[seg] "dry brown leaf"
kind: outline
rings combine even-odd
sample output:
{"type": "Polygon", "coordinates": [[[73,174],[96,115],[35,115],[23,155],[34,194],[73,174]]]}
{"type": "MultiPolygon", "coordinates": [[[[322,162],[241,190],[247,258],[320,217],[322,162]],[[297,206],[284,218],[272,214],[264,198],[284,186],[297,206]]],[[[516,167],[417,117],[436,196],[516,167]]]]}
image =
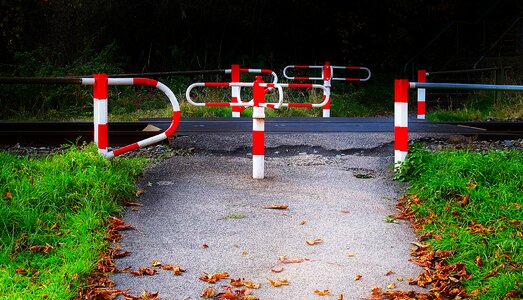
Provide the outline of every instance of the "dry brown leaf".
{"type": "Polygon", "coordinates": [[[206,282],[211,283],[215,283],[219,280],[226,278],[229,276],[228,272],[224,272],[220,273],[216,273],[212,274],[202,273],[199,279],[206,282]]]}
{"type": "Polygon", "coordinates": [[[323,242],[324,241],[320,238],[318,237],[313,240],[306,240],[306,243],[309,245],[315,245],[323,242]]]}
{"type": "Polygon", "coordinates": [[[51,228],[51,230],[55,230],[59,229],[59,225],[57,221],[56,224],[55,222],[51,228]]]}
{"type": "Polygon", "coordinates": [[[246,287],[250,289],[259,289],[261,286],[261,284],[255,284],[251,281],[245,281],[244,280],[243,285],[246,287]]]}
{"type": "Polygon", "coordinates": [[[340,210],[339,212],[343,214],[348,214],[351,212],[348,210],[340,210]]]}
{"type": "Polygon", "coordinates": [[[337,299],[338,300],[343,300],[343,294],[340,294],[337,299]]]}
{"type": "Polygon", "coordinates": [[[11,192],[7,192],[6,191],[5,196],[8,200],[12,200],[12,193],[11,192]]]}
{"type": "Polygon", "coordinates": [[[388,276],[392,274],[395,274],[395,272],[391,270],[387,271],[384,275],[384,276],[388,276]]]}
{"type": "Polygon", "coordinates": [[[209,247],[208,245],[204,243],[203,245],[202,243],[202,248],[205,249],[209,247]]]}
{"type": "Polygon", "coordinates": [[[362,277],[362,275],[361,274],[357,274],[356,276],[355,274],[354,281],[357,281],[361,279],[362,277]]]}
{"type": "Polygon", "coordinates": [[[474,179],[475,181],[474,177],[471,177],[468,182],[466,186],[468,187],[466,188],[472,189],[476,189],[477,185],[478,184],[474,183],[474,179]]]}
{"type": "Polygon", "coordinates": [[[303,225],[307,222],[305,220],[301,220],[299,223],[299,225],[303,225]]]}
{"type": "Polygon", "coordinates": [[[283,271],[284,269],[284,267],[275,267],[271,268],[271,271],[275,273],[279,273],[283,271]]]}
{"type": "Polygon", "coordinates": [[[278,204],[270,204],[272,205],[267,205],[262,208],[269,209],[276,209],[283,210],[288,208],[288,205],[278,204]]]}
{"type": "Polygon", "coordinates": [[[151,264],[153,267],[158,267],[162,265],[160,261],[156,260],[153,260],[151,264]]]}
{"type": "Polygon", "coordinates": [[[230,279],[230,285],[237,287],[243,286],[244,284],[243,278],[239,278],[237,279],[230,279]]]}
{"type": "Polygon", "coordinates": [[[141,189],[140,189],[135,192],[136,196],[139,196],[145,193],[145,190],[141,189]]]}
{"type": "Polygon", "coordinates": [[[403,282],[401,281],[403,281],[403,277],[397,277],[397,281],[403,282]]]}
{"type": "Polygon", "coordinates": [[[112,256],[115,258],[119,258],[124,257],[130,255],[130,252],[126,251],[116,251],[112,253],[112,256]]]}
{"type": "Polygon", "coordinates": [[[350,257],[354,257],[355,255],[355,253],[350,252],[346,254],[348,255],[346,256],[350,257]]]}
{"type": "Polygon", "coordinates": [[[303,258],[289,258],[286,256],[278,256],[278,260],[283,263],[301,263],[305,261],[309,261],[309,259],[305,257],[303,258]]]}
{"type": "Polygon", "coordinates": [[[395,283],[392,283],[388,285],[387,288],[390,289],[394,289],[396,287],[395,283]]]}
{"type": "Polygon", "coordinates": [[[463,207],[469,204],[470,196],[470,194],[468,194],[464,197],[463,198],[463,199],[459,201],[459,204],[463,207]]]}
{"type": "Polygon", "coordinates": [[[475,260],[476,265],[480,267],[484,265],[482,260],[480,256],[477,256],[475,260]]]}
{"type": "Polygon", "coordinates": [[[289,283],[287,279],[283,278],[279,278],[276,280],[274,280],[269,277],[267,277],[267,279],[270,283],[271,285],[275,287],[279,287],[283,285],[289,285],[289,283]]]}
{"type": "Polygon", "coordinates": [[[134,202],[130,202],[128,201],[123,203],[125,204],[123,205],[128,206],[132,206],[143,207],[144,205],[140,203],[134,202]]]}
{"type": "Polygon", "coordinates": [[[48,254],[50,250],[56,248],[48,244],[44,245],[46,246],[38,245],[29,247],[28,250],[32,251],[33,252],[45,252],[43,253],[48,254]]]}
{"type": "Polygon", "coordinates": [[[172,265],[168,264],[160,267],[164,270],[172,270],[174,276],[179,276],[183,273],[181,272],[185,272],[185,269],[182,268],[178,265],[172,265]]]}
{"type": "Polygon", "coordinates": [[[157,274],[158,272],[157,270],[147,267],[141,267],[137,270],[139,271],[134,271],[128,272],[131,274],[137,276],[141,276],[146,275],[151,276],[157,274]]]}
{"type": "Polygon", "coordinates": [[[218,294],[217,290],[212,287],[206,287],[202,292],[200,296],[202,298],[209,299],[213,298],[218,294]]]}
{"type": "Polygon", "coordinates": [[[27,271],[21,268],[16,268],[15,272],[18,274],[24,275],[27,274],[27,271]]]}
{"type": "Polygon", "coordinates": [[[317,289],[313,292],[316,294],[320,296],[325,296],[330,294],[330,290],[326,289],[322,291],[317,289]]]}

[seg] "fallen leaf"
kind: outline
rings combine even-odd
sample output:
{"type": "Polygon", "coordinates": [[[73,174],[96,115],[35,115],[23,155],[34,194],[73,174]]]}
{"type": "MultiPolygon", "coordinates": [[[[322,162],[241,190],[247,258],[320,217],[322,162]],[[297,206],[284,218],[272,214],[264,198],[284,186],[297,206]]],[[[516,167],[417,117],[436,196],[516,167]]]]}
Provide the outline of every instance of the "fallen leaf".
{"type": "Polygon", "coordinates": [[[55,222],[51,228],[51,230],[55,230],[59,229],[59,225],[57,221],[56,224],[55,222]]]}
{"type": "Polygon", "coordinates": [[[348,210],[341,210],[339,212],[344,214],[348,214],[351,212],[348,210]]]}
{"type": "Polygon", "coordinates": [[[477,256],[475,260],[476,265],[480,267],[484,265],[482,260],[480,256],[477,256]]]}
{"type": "Polygon", "coordinates": [[[205,249],[209,247],[208,245],[204,243],[203,245],[202,243],[202,248],[205,249]]]}
{"type": "Polygon", "coordinates": [[[76,273],[72,276],[71,280],[75,281],[76,280],[78,279],[79,275],[80,274],[76,273]]]}
{"type": "Polygon", "coordinates": [[[244,281],[243,284],[245,287],[252,289],[259,289],[261,286],[261,284],[255,284],[251,281],[244,281]]]}
{"type": "Polygon", "coordinates": [[[513,290],[505,294],[505,297],[510,298],[516,298],[518,293],[517,291],[513,290]]]}
{"type": "Polygon", "coordinates": [[[245,256],[249,254],[247,251],[244,251],[240,254],[243,256],[245,256]]]}
{"type": "Polygon", "coordinates": [[[391,270],[390,270],[384,274],[384,276],[388,276],[392,274],[395,274],[395,272],[391,270]]]}
{"type": "Polygon", "coordinates": [[[521,238],[523,238],[523,232],[517,231],[517,236],[521,238]]]}
{"type": "Polygon", "coordinates": [[[7,192],[6,191],[5,196],[8,200],[12,200],[12,193],[11,192],[7,192]]]}
{"type": "Polygon", "coordinates": [[[313,292],[316,294],[320,296],[325,296],[330,294],[330,290],[327,289],[322,291],[321,290],[317,290],[317,289],[313,292]]]}
{"type": "Polygon", "coordinates": [[[313,240],[306,240],[306,243],[309,245],[315,245],[323,242],[324,241],[320,238],[318,237],[313,240]]]}
{"type": "Polygon", "coordinates": [[[271,271],[275,273],[279,273],[283,271],[285,269],[282,267],[275,267],[271,268],[271,271]]]}
{"type": "Polygon", "coordinates": [[[14,271],[18,274],[24,275],[27,274],[27,271],[21,268],[18,268],[14,271]]]}
{"type": "Polygon", "coordinates": [[[112,216],[110,216],[109,219],[109,221],[113,229],[117,231],[121,230],[125,230],[132,229],[132,225],[128,224],[125,224],[122,220],[112,216]]]}
{"type": "Polygon", "coordinates": [[[362,277],[362,275],[361,274],[357,274],[356,276],[355,274],[354,281],[357,281],[361,279],[362,277]]]}
{"type": "Polygon", "coordinates": [[[216,273],[212,274],[202,273],[199,279],[205,282],[211,283],[215,283],[219,280],[226,278],[229,276],[228,272],[224,272],[220,273],[216,273]]]}
{"type": "Polygon", "coordinates": [[[276,280],[270,279],[272,278],[267,277],[267,279],[270,283],[271,285],[275,287],[279,287],[283,285],[289,285],[289,284],[288,280],[284,278],[280,278],[276,280]]]}
{"type": "Polygon", "coordinates": [[[394,289],[396,287],[395,283],[392,283],[388,285],[387,288],[390,289],[394,289]]]}
{"type": "Polygon", "coordinates": [[[460,202],[459,200],[459,204],[463,207],[469,204],[470,194],[467,194],[460,202]]]}
{"type": "Polygon", "coordinates": [[[130,255],[130,252],[126,251],[116,251],[114,252],[113,252],[112,256],[115,258],[119,258],[124,257],[130,255]]]}
{"type": "Polygon", "coordinates": [[[299,223],[299,225],[303,225],[307,222],[305,220],[301,220],[299,223]]]}
{"type": "Polygon", "coordinates": [[[343,294],[340,294],[337,299],[338,300],[343,300],[343,294]]]}
{"type": "Polygon", "coordinates": [[[185,269],[182,268],[178,265],[172,265],[168,264],[160,267],[164,270],[172,270],[174,276],[179,276],[183,273],[181,272],[185,272],[185,269]]]}
{"type": "Polygon", "coordinates": [[[127,206],[132,206],[143,207],[144,205],[140,203],[134,202],[124,202],[124,205],[127,206]]]}
{"type": "Polygon", "coordinates": [[[29,247],[28,250],[32,251],[33,252],[45,252],[43,253],[48,254],[50,250],[56,248],[48,244],[44,245],[46,246],[38,245],[29,247]]]}
{"type": "Polygon", "coordinates": [[[158,260],[153,260],[152,262],[152,266],[154,267],[158,267],[162,265],[158,260]]]}
{"type": "Polygon", "coordinates": [[[150,292],[144,290],[143,292],[142,290],[141,296],[136,300],[154,300],[158,299],[158,292],[154,293],[150,293],[150,292]]]}
{"type": "Polygon", "coordinates": [[[273,204],[271,205],[267,205],[262,208],[269,209],[278,209],[283,210],[288,208],[288,205],[277,204],[273,204]]]}
{"type": "Polygon", "coordinates": [[[350,257],[354,257],[355,255],[355,253],[352,253],[351,252],[347,253],[347,256],[350,257]]]}
{"type": "Polygon", "coordinates": [[[154,269],[147,267],[141,267],[137,270],[139,271],[134,271],[128,272],[131,274],[137,276],[141,276],[146,275],[151,276],[158,273],[158,271],[154,269]]]}
{"type": "Polygon", "coordinates": [[[403,281],[403,277],[397,277],[397,280],[401,282],[403,281]]]}
{"type": "Polygon", "coordinates": [[[468,182],[466,186],[468,187],[466,188],[472,189],[476,189],[477,185],[477,184],[472,181],[476,180],[472,177],[471,177],[468,182]]]}
{"type": "Polygon", "coordinates": [[[212,287],[206,287],[202,292],[200,296],[202,298],[208,299],[213,298],[218,294],[217,290],[212,287]]]}
{"type": "Polygon", "coordinates": [[[305,257],[306,258],[289,258],[286,256],[278,256],[278,260],[283,263],[301,263],[305,261],[309,261],[309,259],[305,257]]]}
{"type": "Polygon", "coordinates": [[[146,192],[142,189],[140,189],[136,191],[135,194],[137,196],[139,196],[145,193],[146,192]]]}

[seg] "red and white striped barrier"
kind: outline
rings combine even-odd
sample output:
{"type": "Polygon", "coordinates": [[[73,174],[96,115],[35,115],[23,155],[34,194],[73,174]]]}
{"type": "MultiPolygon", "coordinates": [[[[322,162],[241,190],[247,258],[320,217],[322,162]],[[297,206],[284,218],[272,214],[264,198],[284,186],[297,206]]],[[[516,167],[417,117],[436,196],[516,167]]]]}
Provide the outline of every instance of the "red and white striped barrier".
{"type": "Polygon", "coordinates": [[[277,109],[281,107],[321,107],[329,101],[330,97],[330,93],[325,86],[316,84],[293,84],[263,83],[261,76],[256,76],[256,80],[252,83],[230,82],[216,82],[194,83],[189,86],[186,91],[186,97],[189,103],[195,106],[226,106],[253,107],[252,153],[253,159],[253,179],[264,179],[264,138],[265,128],[264,123],[265,115],[264,108],[271,108],[277,109]],[[191,91],[196,87],[234,87],[232,86],[245,87],[253,87],[253,100],[246,102],[241,101],[235,102],[195,102],[191,97],[191,91]],[[283,103],[283,87],[288,88],[313,88],[322,89],[324,93],[323,101],[320,103],[302,104],[283,103]],[[278,103],[265,103],[265,95],[273,88],[277,88],[279,94],[278,103]]]}
{"type": "Polygon", "coordinates": [[[93,78],[82,78],[82,85],[93,85],[94,111],[94,140],[98,147],[98,152],[109,158],[140,148],[162,141],[172,135],[177,129],[180,119],[180,110],[178,102],[173,92],[164,84],[156,80],[145,78],[108,78],[106,74],[95,74],[93,78]],[[170,125],[167,130],[159,134],[126,146],[116,149],[112,151],[108,151],[108,85],[142,85],[155,87],[164,93],[170,101],[173,108],[172,120],[170,125]]]}
{"type": "MultiPolygon", "coordinates": [[[[225,74],[231,74],[231,82],[240,82],[240,77],[241,73],[263,74],[272,75],[272,79],[273,79],[272,83],[277,83],[278,79],[276,73],[271,70],[267,69],[260,69],[242,68],[237,64],[233,64],[230,69],[225,69],[225,74]]],[[[241,97],[240,98],[240,94],[241,86],[232,86],[231,89],[232,102],[239,102],[241,97]]],[[[232,117],[240,117],[240,113],[245,109],[245,107],[239,106],[232,106],[232,117]]]]}
{"type": "MultiPolygon", "coordinates": [[[[330,62],[326,62],[323,66],[305,65],[291,65],[284,67],[283,74],[286,79],[293,80],[324,80],[324,85],[328,91],[329,96],[330,95],[331,85],[331,80],[352,81],[366,81],[370,79],[371,73],[369,69],[365,67],[353,66],[331,66],[330,62]],[[303,77],[291,76],[287,75],[287,69],[321,69],[322,71],[321,77],[303,77]],[[333,77],[333,69],[358,70],[362,70],[367,72],[367,77],[363,78],[345,77],[347,78],[337,77],[333,77]]],[[[323,117],[327,118],[330,117],[330,100],[323,107],[323,117]]]]}
{"type": "Polygon", "coordinates": [[[409,83],[407,79],[399,79],[394,81],[394,162],[396,169],[405,160],[408,152],[408,97],[409,83]]]}
{"type": "MultiPolygon", "coordinates": [[[[418,88],[417,91],[417,119],[425,119],[426,117],[426,89],[422,88],[418,88]]],[[[426,82],[426,76],[429,74],[424,70],[418,70],[417,77],[418,82],[426,82]]]]}

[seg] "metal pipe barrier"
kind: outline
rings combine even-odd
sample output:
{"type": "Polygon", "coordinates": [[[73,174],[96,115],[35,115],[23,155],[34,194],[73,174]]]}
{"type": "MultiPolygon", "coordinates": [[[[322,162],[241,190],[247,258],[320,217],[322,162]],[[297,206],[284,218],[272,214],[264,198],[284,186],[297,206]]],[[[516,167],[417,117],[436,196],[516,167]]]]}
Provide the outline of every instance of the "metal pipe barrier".
{"type": "MultiPolygon", "coordinates": [[[[283,70],[283,74],[286,79],[291,80],[324,80],[324,85],[328,90],[329,95],[330,97],[331,83],[332,80],[351,81],[365,81],[369,80],[371,76],[371,72],[368,68],[364,67],[354,66],[331,66],[330,62],[326,62],[323,66],[305,65],[290,65],[286,66],[283,70]],[[288,69],[322,69],[321,77],[304,77],[290,76],[286,73],[288,69]],[[367,77],[363,78],[347,77],[333,77],[333,69],[356,70],[362,70],[367,72],[367,77]]],[[[330,117],[330,100],[323,108],[323,117],[327,118],[330,117]]]]}
{"type": "Polygon", "coordinates": [[[159,81],[147,78],[110,78],[105,74],[95,74],[92,78],[88,77],[82,78],[58,77],[40,77],[36,78],[22,77],[0,78],[0,83],[19,84],[68,84],[89,85],[93,85],[93,103],[94,141],[98,148],[99,153],[109,158],[162,141],[172,135],[177,129],[180,119],[180,108],[177,100],[173,92],[165,85],[159,81]],[[173,108],[172,120],[170,125],[167,130],[159,134],[123,147],[108,152],[108,85],[142,85],[155,87],[164,93],[168,98],[173,108]]]}
{"type": "MultiPolygon", "coordinates": [[[[258,69],[242,68],[237,64],[233,64],[230,69],[226,69],[223,71],[227,74],[231,74],[231,82],[240,82],[240,77],[241,73],[264,74],[272,75],[272,83],[277,83],[278,79],[276,73],[271,70],[267,69],[258,69]]],[[[241,97],[240,96],[241,86],[231,86],[231,90],[232,102],[239,102],[241,97]]],[[[247,107],[237,106],[232,106],[232,118],[240,117],[240,113],[247,107]]]]}
{"type": "Polygon", "coordinates": [[[425,89],[454,89],[477,90],[519,91],[523,91],[523,85],[504,85],[482,84],[443,83],[410,82],[406,79],[396,79],[394,83],[394,151],[395,149],[394,162],[396,170],[406,158],[408,151],[408,89],[424,88],[425,89]]]}
{"type": "Polygon", "coordinates": [[[318,88],[324,91],[323,101],[321,103],[301,104],[310,107],[320,107],[327,104],[331,95],[325,86],[314,84],[290,84],[268,83],[263,82],[261,76],[256,76],[255,82],[250,83],[234,82],[216,82],[194,83],[189,86],[186,91],[186,97],[188,102],[195,106],[220,106],[243,107],[253,107],[252,153],[253,159],[253,171],[252,175],[254,179],[264,179],[264,144],[265,128],[264,124],[265,114],[265,108],[272,108],[277,109],[281,107],[297,107],[298,105],[291,105],[291,103],[283,103],[283,88],[318,88]],[[241,101],[241,99],[237,102],[195,102],[191,97],[191,91],[196,87],[235,87],[233,86],[244,87],[253,87],[253,99],[247,102],[241,101]],[[274,103],[265,103],[265,95],[273,88],[278,89],[278,102],[274,103]]]}

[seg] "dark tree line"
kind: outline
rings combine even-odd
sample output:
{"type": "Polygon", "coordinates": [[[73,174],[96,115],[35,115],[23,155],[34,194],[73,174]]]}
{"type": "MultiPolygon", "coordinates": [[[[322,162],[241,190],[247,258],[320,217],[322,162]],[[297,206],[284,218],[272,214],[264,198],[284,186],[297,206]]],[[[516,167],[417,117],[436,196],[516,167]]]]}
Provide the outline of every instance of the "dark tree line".
{"type": "MultiPolygon", "coordinates": [[[[337,64],[365,65],[378,70],[398,71],[405,62],[452,20],[472,20],[480,16],[496,1],[488,0],[417,0],[318,1],[308,0],[275,1],[271,0],[161,0],[153,1],[118,0],[0,0],[0,63],[5,73],[15,68],[21,53],[39,52],[52,65],[67,65],[77,61],[88,63],[89,58],[110,46],[112,58],[117,60],[123,71],[155,71],[221,68],[236,62],[246,66],[276,68],[286,64],[317,64],[329,60],[337,64]]],[[[517,0],[501,0],[517,9],[522,9],[517,0]]]]}

